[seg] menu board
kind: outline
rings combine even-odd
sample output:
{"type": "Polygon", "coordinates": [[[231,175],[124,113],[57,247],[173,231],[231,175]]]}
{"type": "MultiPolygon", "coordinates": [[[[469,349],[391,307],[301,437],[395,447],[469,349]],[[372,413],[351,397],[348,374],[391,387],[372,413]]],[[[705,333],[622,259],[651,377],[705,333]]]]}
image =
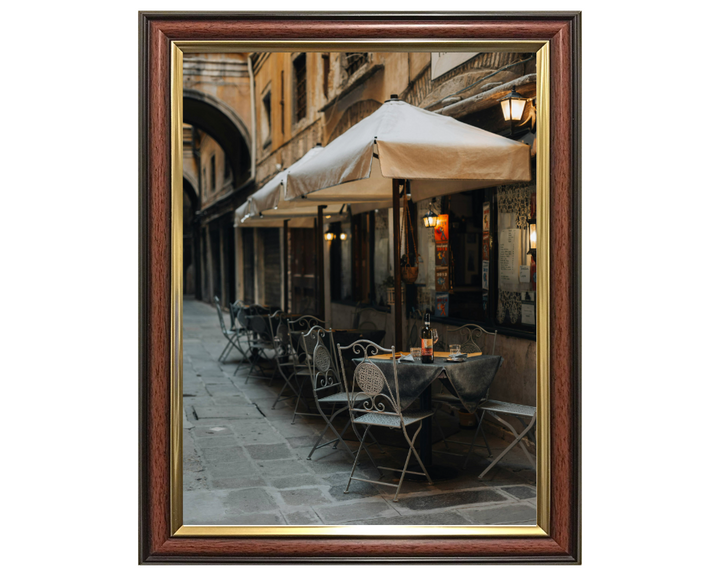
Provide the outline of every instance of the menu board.
{"type": "Polygon", "coordinates": [[[500,231],[500,237],[498,253],[498,261],[499,283],[501,289],[512,290],[512,285],[518,284],[519,266],[520,242],[520,230],[512,228],[500,231]]]}

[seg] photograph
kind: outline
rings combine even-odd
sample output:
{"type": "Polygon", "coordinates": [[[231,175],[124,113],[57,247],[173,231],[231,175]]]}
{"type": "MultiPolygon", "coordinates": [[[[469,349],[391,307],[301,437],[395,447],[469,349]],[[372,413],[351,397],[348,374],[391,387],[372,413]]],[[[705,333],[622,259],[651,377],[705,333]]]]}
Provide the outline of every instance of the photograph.
{"type": "MultiPolygon", "coordinates": [[[[167,433],[169,543],[220,546],[212,537],[231,537],[226,549],[247,550],[260,536],[271,549],[285,537],[297,537],[300,557],[314,556],[312,537],[322,537],[336,555],[343,553],[336,537],[371,537],[363,549],[374,556],[387,555],[394,535],[411,547],[418,537],[438,539],[464,537],[475,539],[468,551],[479,558],[511,537],[519,547],[556,546],[550,531],[569,517],[549,514],[554,498],[573,493],[572,469],[552,469],[551,449],[565,449],[550,438],[574,441],[572,431],[563,425],[551,428],[550,401],[554,394],[556,414],[573,408],[573,391],[564,384],[550,391],[550,324],[570,320],[572,309],[549,314],[553,285],[576,265],[568,254],[565,267],[551,268],[550,230],[573,190],[563,171],[551,172],[552,129],[563,129],[562,115],[551,106],[550,43],[539,40],[488,41],[406,40],[214,40],[172,40],[169,53],[151,44],[148,63],[169,76],[165,90],[148,84],[149,120],[150,140],[169,151],[169,205],[157,172],[148,172],[151,192],[161,201],[147,209],[150,220],[170,208],[169,365],[167,388],[159,381],[150,384],[158,397],[166,395],[172,409],[145,444],[150,453],[158,452],[167,433]],[[522,305],[523,293],[532,289],[539,296],[532,312],[522,305]],[[483,230],[482,254],[472,247],[483,230]],[[550,192],[556,190],[555,213],[551,212],[550,192]],[[529,282],[530,269],[537,270],[537,284],[529,282]]],[[[185,23],[159,21],[172,38],[185,23]]],[[[254,22],[227,17],[228,32],[254,22]]],[[[150,330],[151,346],[166,334],[150,330]]],[[[305,23],[288,20],[299,34],[305,23]]],[[[149,511],[165,505],[151,498],[149,511]]],[[[556,167],[571,158],[559,154],[556,167]]],[[[162,462],[150,456],[150,469],[162,462]]]]}
{"type": "Polygon", "coordinates": [[[537,63],[535,53],[323,52],[266,52],[202,54],[183,53],[183,523],[190,525],[536,525],[535,421],[536,395],[535,330],[520,318],[521,291],[529,288],[517,274],[532,258],[528,221],[536,212],[535,125],[537,63]],[[495,239],[489,269],[506,266],[509,271],[489,285],[489,311],[480,306],[482,289],[468,245],[475,242],[486,202],[491,205],[495,239]],[[389,306],[382,280],[395,275],[394,258],[399,252],[406,299],[389,306]],[[433,363],[409,353],[422,345],[427,327],[435,329],[440,340],[430,344],[433,363]],[[400,236],[393,225],[393,180],[401,182],[400,236]],[[436,310],[419,305],[418,291],[430,292],[436,310]],[[362,381],[357,371],[384,362],[368,372],[376,390],[362,381]],[[375,360],[392,349],[403,354],[397,361],[375,360]],[[363,362],[342,364],[343,356],[361,358],[363,362]],[[508,231],[518,231],[511,243],[502,240],[508,231]]]}

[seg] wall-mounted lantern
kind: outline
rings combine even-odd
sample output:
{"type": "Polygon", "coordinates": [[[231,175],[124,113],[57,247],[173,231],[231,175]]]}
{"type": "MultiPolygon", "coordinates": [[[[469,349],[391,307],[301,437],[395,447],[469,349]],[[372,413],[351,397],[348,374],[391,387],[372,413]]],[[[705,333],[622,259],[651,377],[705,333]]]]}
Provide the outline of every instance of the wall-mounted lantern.
{"type": "Polygon", "coordinates": [[[526,99],[521,96],[520,94],[515,91],[515,87],[513,87],[512,91],[500,101],[505,121],[518,121],[522,119],[523,114],[526,103],[526,99]]]}
{"type": "Polygon", "coordinates": [[[529,232],[529,238],[530,248],[528,254],[532,255],[533,259],[537,258],[536,257],[537,232],[536,223],[536,218],[527,220],[529,232]]]}
{"type": "Polygon", "coordinates": [[[335,239],[335,234],[329,231],[328,232],[324,234],[325,239],[329,241],[331,241],[335,239]]]}
{"type": "Polygon", "coordinates": [[[343,232],[342,232],[339,237],[341,241],[343,241],[347,239],[347,234],[343,232]]]}

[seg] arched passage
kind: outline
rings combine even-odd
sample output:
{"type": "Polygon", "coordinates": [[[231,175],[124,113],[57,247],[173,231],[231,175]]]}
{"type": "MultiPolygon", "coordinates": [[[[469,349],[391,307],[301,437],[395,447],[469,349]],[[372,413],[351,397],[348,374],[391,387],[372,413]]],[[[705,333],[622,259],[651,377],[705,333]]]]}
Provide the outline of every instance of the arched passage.
{"type": "Polygon", "coordinates": [[[183,121],[196,127],[210,135],[224,150],[229,160],[233,176],[233,187],[237,188],[248,180],[252,174],[252,157],[250,147],[251,137],[246,127],[238,115],[228,106],[216,98],[212,96],[196,90],[185,89],[183,93],[183,121]]]}
{"type": "Polygon", "coordinates": [[[201,298],[199,255],[200,255],[200,232],[199,225],[195,217],[199,207],[198,194],[192,182],[184,175],[183,180],[183,294],[193,294],[197,298],[201,298]]]}

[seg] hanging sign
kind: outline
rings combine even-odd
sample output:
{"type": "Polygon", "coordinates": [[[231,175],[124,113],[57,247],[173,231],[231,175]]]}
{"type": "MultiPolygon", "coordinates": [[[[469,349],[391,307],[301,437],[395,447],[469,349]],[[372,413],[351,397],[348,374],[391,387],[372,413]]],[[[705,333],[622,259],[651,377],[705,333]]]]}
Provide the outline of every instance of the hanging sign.
{"type": "Polygon", "coordinates": [[[490,231],[490,203],[486,201],[483,205],[483,231],[490,231]]]}

